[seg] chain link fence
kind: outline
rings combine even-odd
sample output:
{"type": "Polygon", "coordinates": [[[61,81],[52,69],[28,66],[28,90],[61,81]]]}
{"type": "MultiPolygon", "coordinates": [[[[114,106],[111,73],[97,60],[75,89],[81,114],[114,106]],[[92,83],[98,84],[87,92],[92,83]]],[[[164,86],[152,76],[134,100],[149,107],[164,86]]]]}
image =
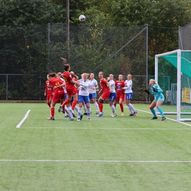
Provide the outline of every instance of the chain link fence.
{"type": "Polygon", "coordinates": [[[94,72],[96,76],[99,71],[104,71],[106,75],[113,73],[116,78],[118,74],[124,74],[125,76],[129,73],[132,73],[134,77],[134,84],[135,100],[145,100],[146,98],[142,96],[142,91],[146,86],[148,79],[148,26],[122,27],[113,27],[87,26],[83,23],[77,26],[70,26],[70,41],[68,47],[68,40],[67,26],[61,22],[56,24],[40,25],[13,27],[0,27],[0,91],[0,99],[15,100],[39,100],[44,99],[43,94],[46,75],[49,72],[56,72],[63,71],[63,65],[61,62],[60,57],[67,57],[74,71],[79,75],[83,72],[94,72]]]}

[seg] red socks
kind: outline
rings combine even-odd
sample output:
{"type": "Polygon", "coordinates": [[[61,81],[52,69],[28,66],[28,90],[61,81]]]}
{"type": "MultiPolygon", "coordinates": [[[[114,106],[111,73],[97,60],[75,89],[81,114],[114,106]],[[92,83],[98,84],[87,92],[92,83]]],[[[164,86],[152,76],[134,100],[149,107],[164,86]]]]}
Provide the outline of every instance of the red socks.
{"type": "Polygon", "coordinates": [[[121,112],[124,112],[123,104],[122,103],[118,105],[120,105],[120,108],[121,112]]]}
{"type": "Polygon", "coordinates": [[[98,103],[100,112],[103,112],[103,103],[98,103]]]}
{"type": "Polygon", "coordinates": [[[54,118],[55,112],[55,108],[50,108],[50,114],[52,118],[54,118]]]}
{"type": "Polygon", "coordinates": [[[72,110],[74,110],[76,105],[77,105],[78,101],[79,100],[74,100],[72,103],[72,110]]]}

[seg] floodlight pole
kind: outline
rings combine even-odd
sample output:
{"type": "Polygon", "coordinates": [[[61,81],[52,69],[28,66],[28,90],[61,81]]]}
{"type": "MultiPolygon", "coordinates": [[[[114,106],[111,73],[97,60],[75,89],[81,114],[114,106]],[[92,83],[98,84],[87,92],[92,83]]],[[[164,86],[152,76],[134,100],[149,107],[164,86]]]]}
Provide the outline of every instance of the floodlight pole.
{"type": "Polygon", "coordinates": [[[67,58],[69,61],[70,55],[70,0],[66,0],[66,4],[67,16],[67,58]]]}

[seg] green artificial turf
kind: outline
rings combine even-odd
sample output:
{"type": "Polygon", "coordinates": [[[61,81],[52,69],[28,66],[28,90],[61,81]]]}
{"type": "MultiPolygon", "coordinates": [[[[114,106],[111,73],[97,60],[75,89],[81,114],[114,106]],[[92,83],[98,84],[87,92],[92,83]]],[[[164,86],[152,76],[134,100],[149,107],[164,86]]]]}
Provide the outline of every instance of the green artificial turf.
{"type": "MultiPolygon", "coordinates": [[[[121,116],[118,110],[118,117],[114,118],[110,117],[110,108],[105,105],[103,118],[96,118],[94,109],[90,122],[85,116],[81,122],[74,121],[72,122],[65,119],[61,113],[56,113],[56,121],[50,121],[47,119],[49,115],[48,107],[44,104],[14,104],[0,104],[0,191],[128,191],[189,191],[191,187],[191,163],[184,163],[179,161],[191,161],[191,127],[187,126],[183,124],[167,120],[163,122],[159,119],[153,121],[150,114],[139,111],[137,117],[129,117],[127,111],[125,111],[125,116],[121,116]],[[32,109],[30,115],[20,129],[15,128],[28,109],[32,109]]],[[[139,109],[148,111],[147,105],[134,105],[139,109]]],[[[168,110],[167,105],[164,109],[168,110]]]]}

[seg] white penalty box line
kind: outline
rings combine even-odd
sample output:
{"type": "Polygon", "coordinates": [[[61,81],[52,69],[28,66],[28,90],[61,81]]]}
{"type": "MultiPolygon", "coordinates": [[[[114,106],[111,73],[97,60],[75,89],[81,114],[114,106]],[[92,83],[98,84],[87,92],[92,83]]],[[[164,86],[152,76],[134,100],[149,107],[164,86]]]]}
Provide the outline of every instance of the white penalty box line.
{"type": "Polygon", "coordinates": [[[25,114],[23,118],[21,120],[16,126],[16,128],[21,128],[21,127],[28,117],[31,111],[30,108],[25,114]]]}
{"type": "MultiPolygon", "coordinates": [[[[187,126],[191,127],[191,124],[189,124],[184,122],[178,121],[174,119],[166,117],[166,119],[167,119],[174,122],[187,126]]],[[[144,113],[150,114],[150,112],[144,110],[138,109],[137,110],[144,113]]]]}
{"type": "Polygon", "coordinates": [[[2,159],[1,158],[0,163],[81,163],[85,164],[87,163],[91,163],[96,164],[94,163],[101,164],[124,164],[122,163],[131,164],[157,164],[155,163],[162,164],[166,164],[171,163],[169,164],[176,163],[174,164],[183,163],[191,163],[191,161],[189,160],[30,160],[24,159],[18,160],[6,159],[2,159]]]}

